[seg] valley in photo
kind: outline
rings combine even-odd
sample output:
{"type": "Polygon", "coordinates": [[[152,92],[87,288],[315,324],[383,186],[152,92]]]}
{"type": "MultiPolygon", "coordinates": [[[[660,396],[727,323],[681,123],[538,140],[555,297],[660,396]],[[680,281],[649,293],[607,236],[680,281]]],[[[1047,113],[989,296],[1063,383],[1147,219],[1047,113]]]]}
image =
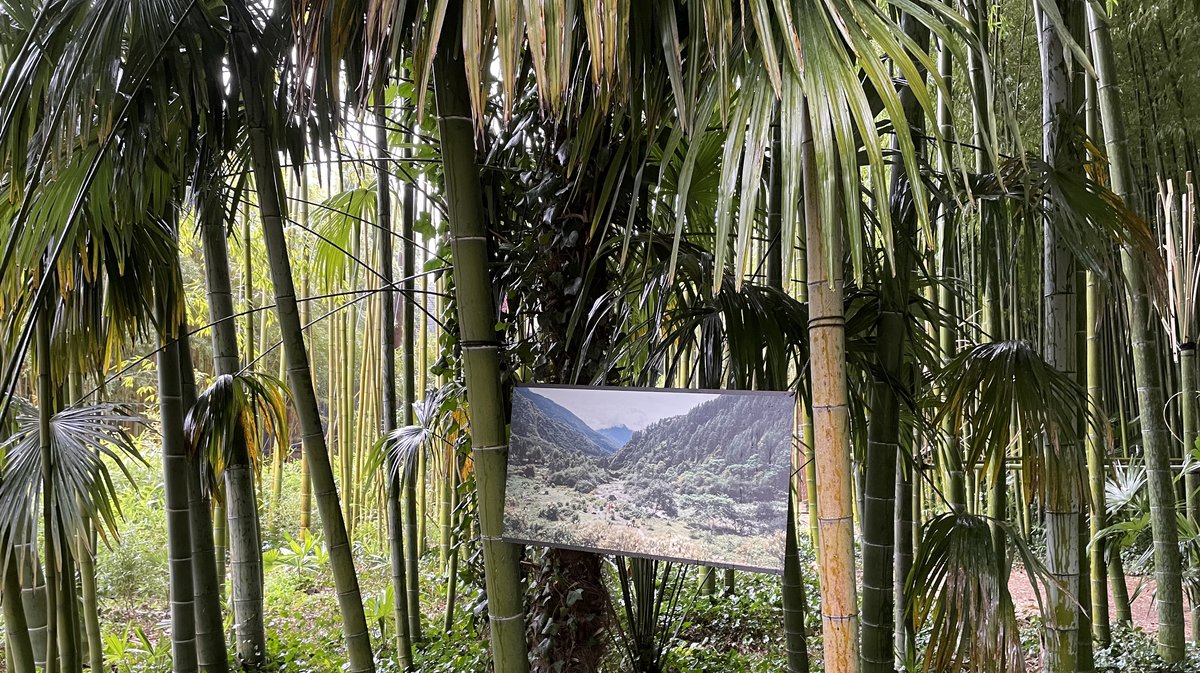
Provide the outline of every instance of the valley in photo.
{"type": "Polygon", "coordinates": [[[772,572],[782,571],[794,412],[793,397],[788,393],[631,389],[537,386],[519,387],[514,391],[504,529],[505,538],[518,542],[637,555],[772,572]]]}

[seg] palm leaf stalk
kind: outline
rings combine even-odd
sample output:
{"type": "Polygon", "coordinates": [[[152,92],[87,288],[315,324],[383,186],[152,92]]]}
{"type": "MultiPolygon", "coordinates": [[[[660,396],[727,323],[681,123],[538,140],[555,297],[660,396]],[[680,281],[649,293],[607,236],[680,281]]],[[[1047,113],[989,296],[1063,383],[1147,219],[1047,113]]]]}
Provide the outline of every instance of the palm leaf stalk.
{"type": "MultiPolygon", "coordinates": [[[[251,452],[262,450],[236,440],[228,447],[230,454],[224,468],[225,500],[228,516],[231,565],[231,587],[234,616],[235,647],[239,658],[246,667],[257,668],[265,662],[267,654],[262,602],[263,588],[258,511],[251,452]]],[[[233,295],[230,283],[229,257],[221,208],[212,203],[201,214],[201,233],[203,247],[215,374],[219,377],[236,375],[240,369],[233,295]]],[[[208,460],[206,451],[195,454],[198,460],[208,460]]],[[[286,445],[286,438],[281,438],[280,445],[286,445]]]]}
{"type": "MultiPolygon", "coordinates": [[[[267,121],[270,99],[261,89],[262,82],[271,81],[264,73],[268,60],[261,55],[235,48],[233,65],[242,93],[250,139],[253,171],[258,192],[263,234],[275,296],[276,311],[287,361],[289,385],[300,423],[303,449],[308,457],[314,495],[321,518],[332,567],[351,673],[369,673],[374,671],[374,660],[354,562],[330,462],[298,310],[289,254],[284,233],[285,204],[274,132],[276,125],[267,121]]],[[[245,46],[255,43],[249,7],[235,6],[231,12],[233,16],[233,43],[245,46]]]]}
{"type": "Polygon", "coordinates": [[[526,632],[517,547],[501,540],[507,454],[506,425],[501,382],[495,305],[488,276],[488,238],[485,226],[479,171],[475,158],[474,131],[461,39],[452,28],[459,20],[457,2],[449,10],[439,48],[433,64],[436,104],[442,149],[459,326],[473,450],[493,661],[497,673],[528,673],[526,632]]]}
{"type": "MultiPolygon", "coordinates": [[[[379,221],[377,246],[380,258],[380,273],[381,345],[382,367],[381,374],[382,432],[385,437],[397,429],[395,377],[395,345],[393,289],[392,218],[392,207],[387,154],[386,116],[387,110],[382,83],[375,87],[374,116],[375,130],[377,215],[379,221]]],[[[401,486],[398,474],[392,473],[386,480],[386,518],[391,561],[394,615],[396,622],[396,648],[399,665],[404,669],[412,667],[412,646],[410,636],[409,611],[411,607],[405,598],[408,586],[405,575],[407,559],[404,544],[404,524],[400,504],[401,486]]],[[[407,326],[404,337],[411,339],[407,326]]]]}
{"type": "MultiPolygon", "coordinates": [[[[1157,584],[1158,650],[1166,662],[1177,662],[1183,659],[1185,642],[1181,567],[1176,520],[1176,501],[1169,461],[1171,452],[1162,411],[1165,407],[1157,346],[1152,324],[1149,291],[1153,278],[1150,270],[1131,244],[1122,247],[1121,263],[1129,288],[1127,307],[1139,412],[1151,501],[1155,576],[1157,584]]],[[[1106,16],[1096,4],[1089,2],[1086,9],[1097,76],[1100,108],[1113,192],[1128,203],[1133,185],[1126,144],[1125,121],[1114,64],[1114,56],[1106,16]]]]}

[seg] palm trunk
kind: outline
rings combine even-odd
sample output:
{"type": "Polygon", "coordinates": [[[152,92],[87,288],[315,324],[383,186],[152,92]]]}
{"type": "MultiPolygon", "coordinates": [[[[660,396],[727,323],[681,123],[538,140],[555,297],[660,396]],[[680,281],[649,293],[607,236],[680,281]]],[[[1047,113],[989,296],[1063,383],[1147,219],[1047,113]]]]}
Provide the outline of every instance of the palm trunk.
{"type": "MultiPolygon", "coordinates": [[[[234,629],[237,654],[244,667],[259,668],[266,660],[266,643],[263,619],[263,582],[259,528],[254,476],[245,442],[240,436],[234,442],[225,474],[226,499],[230,544],[232,598],[235,622],[234,629]]],[[[230,285],[229,256],[220,209],[215,206],[206,210],[202,228],[205,267],[215,372],[217,376],[237,374],[240,368],[233,297],[230,285]]],[[[280,438],[280,445],[286,444],[286,438],[280,438]]]]}
{"type": "MultiPolygon", "coordinates": [[[[382,430],[385,435],[395,430],[397,425],[395,379],[395,351],[392,234],[392,215],[391,192],[387,161],[386,108],[383,86],[375,88],[375,149],[378,155],[376,168],[377,184],[378,242],[382,288],[380,293],[382,370],[381,374],[382,430]]],[[[407,588],[405,560],[400,511],[400,485],[395,465],[389,465],[390,477],[387,482],[386,507],[390,549],[397,657],[401,667],[406,670],[412,666],[412,649],[409,624],[409,604],[403,597],[407,588]]]]}
{"type": "MultiPolygon", "coordinates": [[[[1151,506],[1158,616],[1158,651],[1165,661],[1171,663],[1183,660],[1185,643],[1183,597],[1177,523],[1177,507],[1169,461],[1170,445],[1163,417],[1164,402],[1145,271],[1136,251],[1127,246],[1122,250],[1122,265],[1129,287],[1128,308],[1138,405],[1151,506]]],[[[1100,107],[1113,191],[1128,202],[1132,184],[1125,140],[1124,119],[1115,71],[1107,21],[1095,4],[1088,4],[1088,18],[1097,73],[1100,107]]]]}
{"type": "MultiPolygon", "coordinates": [[[[263,71],[244,61],[249,55],[238,52],[234,69],[242,87],[252,151],[252,163],[258,191],[263,231],[275,295],[276,310],[288,366],[288,377],[294,404],[301,426],[303,448],[308,458],[314,493],[330,558],[349,659],[351,673],[374,672],[374,661],[356,571],[327,448],[297,305],[289,253],[284,232],[284,203],[278,153],[267,117],[267,99],[261,90],[263,71]]],[[[244,30],[235,25],[235,34],[244,30]]],[[[244,34],[234,39],[248,39],[244,34]]]]}
{"type": "Polygon", "coordinates": [[[822,607],[825,667],[829,673],[859,673],[860,664],[857,648],[858,628],[851,477],[851,459],[845,343],[841,241],[842,224],[839,220],[821,221],[817,195],[831,199],[817,172],[811,125],[806,108],[804,113],[803,172],[807,248],[807,281],[809,304],[810,366],[814,438],[813,451],[818,481],[816,496],[820,513],[818,565],[823,602],[822,607]]]}
{"type": "Polygon", "coordinates": [[[179,344],[176,325],[160,312],[160,319],[167,331],[160,339],[162,349],[159,354],[158,369],[166,518],[167,524],[171,610],[172,665],[174,673],[195,673],[198,669],[194,604],[194,592],[188,482],[188,462],[183,432],[184,413],[181,390],[179,344]]]}
{"type": "Polygon", "coordinates": [[[501,540],[507,455],[504,403],[501,386],[495,304],[488,277],[488,238],[485,224],[479,173],[475,158],[474,135],[460,37],[451,27],[458,25],[457,4],[451,2],[451,16],[447,16],[434,67],[436,103],[441,140],[459,324],[469,409],[489,616],[492,653],[496,673],[527,673],[528,667],[522,584],[518,564],[519,548],[501,540]]]}

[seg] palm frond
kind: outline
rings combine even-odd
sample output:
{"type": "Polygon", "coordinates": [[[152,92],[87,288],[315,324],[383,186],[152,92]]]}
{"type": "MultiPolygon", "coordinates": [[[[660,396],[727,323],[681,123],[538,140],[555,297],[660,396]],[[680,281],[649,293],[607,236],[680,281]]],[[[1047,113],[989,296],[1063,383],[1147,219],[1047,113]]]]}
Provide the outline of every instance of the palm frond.
{"type": "MultiPolygon", "coordinates": [[[[52,543],[60,553],[69,549],[78,554],[90,550],[73,547],[78,544],[88,544],[89,536],[81,534],[93,523],[100,539],[107,543],[118,536],[120,512],[119,498],[109,466],[114,464],[136,488],[136,483],[126,466],[127,461],[144,462],[130,433],[131,428],[146,422],[122,404],[97,404],[66,408],[50,418],[50,450],[53,467],[50,482],[51,498],[58,520],[52,543]]],[[[13,433],[0,444],[0,452],[6,455],[0,491],[0,539],[6,552],[22,541],[36,539],[41,519],[42,495],[44,487],[38,410],[27,402],[18,399],[13,410],[13,433]]]]}
{"type": "Polygon", "coordinates": [[[387,478],[398,480],[400,484],[407,484],[417,477],[418,458],[422,449],[439,436],[443,423],[452,411],[455,401],[448,386],[430,391],[426,397],[413,405],[416,424],[400,427],[386,434],[372,447],[367,464],[368,474],[378,474],[380,466],[385,466],[387,478]]]}
{"type": "Polygon", "coordinates": [[[949,361],[937,376],[937,384],[943,392],[941,406],[933,423],[937,425],[948,420],[952,434],[964,439],[970,465],[982,461],[1003,460],[1012,442],[1022,439],[1021,446],[1032,448],[1022,454],[1030,490],[1036,490],[1041,483],[1043,459],[1041,452],[1035,449],[1037,436],[1045,435],[1052,451],[1060,452],[1069,447],[1079,448],[1077,422],[1086,411],[1084,391],[1071,378],[1047,364],[1028,342],[1020,341],[999,341],[980,344],[965,350],[949,361]]]}
{"type": "Polygon", "coordinates": [[[260,373],[218,375],[211,385],[200,394],[185,420],[185,433],[190,454],[199,464],[202,485],[212,494],[219,479],[237,451],[244,450],[255,475],[260,473],[264,455],[268,455],[275,442],[288,443],[287,401],[290,393],[280,380],[260,373]]]}
{"type": "Polygon", "coordinates": [[[923,528],[919,554],[907,580],[907,589],[912,597],[908,618],[914,619],[917,630],[929,628],[929,638],[922,669],[927,672],[960,671],[967,673],[1024,673],[1025,658],[1008,583],[1008,569],[1000,567],[995,559],[1007,557],[1007,549],[996,549],[989,523],[1001,525],[1029,573],[1038,603],[1042,604],[1042,588],[1052,582],[1049,574],[1010,525],[965,513],[948,513],[933,518],[923,528]]]}

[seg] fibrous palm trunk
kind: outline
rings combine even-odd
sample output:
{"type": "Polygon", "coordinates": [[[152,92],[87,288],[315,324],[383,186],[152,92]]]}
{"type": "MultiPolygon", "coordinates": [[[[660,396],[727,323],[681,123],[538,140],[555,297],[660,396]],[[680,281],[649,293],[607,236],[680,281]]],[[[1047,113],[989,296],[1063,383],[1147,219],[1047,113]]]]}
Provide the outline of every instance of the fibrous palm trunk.
{"type": "MultiPolygon", "coordinates": [[[[253,55],[237,50],[233,69],[242,88],[251,148],[253,170],[258,191],[263,233],[275,295],[276,310],[288,369],[288,379],[297,416],[301,426],[302,445],[308,459],[314,495],[325,535],[343,627],[351,673],[370,673],[375,667],[358,580],[324,434],[296,299],[289,253],[284,232],[285,207],[279,158],[272,124],[268,122],[268,98],[261,89],[269,71],[252,65],[253,55]]],[[[250,42],[249,28],[240,25],[249,19],[247,7],[240,7],[234,22],[234,41],[250,42]]]]}
{"type": "MultiPolygon", "coordinates": [[[[1181,564],[1178,542],[1177,506],[1169,460],[1171,451],[1163,415],[1164,403],[1157,344],[1148,293],[1146,273],[1138,253],[1127,245],[1122,252],[1122,265],[1129,288],[1128,307],[1138,404],[1151,508],[1158,618],[1158,651],[1167,662],[1177,662],[1183,659],[1185,640],[1181,564]]],[[[1111,189],[1126,201],[1130,198],[1132,182],[1127,152],[1123,113],[1108,27],[1101,8],[1090,2],[1087,9],[1093,55],[1098,78],[1098,91],[1105,142],[1110,164],[1111,189]]]]}
{"type": "MultiPolygon", "coordinates": [[[[501,540],[507,455],[504,404],[502,395],[495,305],[488,276],[488,243],[467,86],[459,34],[448,27],[457,25],[458,16],[447,16],[444,31],[434,63],[436,103],[442,149],[458,316],[469,410],[487,596],[493,661],[497,673],[527,673],[528,667],[522,584],[518,566],[519,548],[501,540]]],[[[456,3],[452,3],[452,13],[457,15],[456,3]]]]}
{"type": "Polygon", "coordinates": [[[842,223],[838,220],[822,221],[818,197],[832,199],[817,173],[811,123],[806,109],[804,115],[803,170],[809,311],[810,365],[814,438],[813,448],[817,477],[817,502],[820,513],[818,566],[821,586],[825,665],[828,673],[857,673],[860,669],[858,650],[858,622],[855,568],[847,373],[845,354],[845,319],[843,299],[842,255],[840,249],[842,223]]]}

